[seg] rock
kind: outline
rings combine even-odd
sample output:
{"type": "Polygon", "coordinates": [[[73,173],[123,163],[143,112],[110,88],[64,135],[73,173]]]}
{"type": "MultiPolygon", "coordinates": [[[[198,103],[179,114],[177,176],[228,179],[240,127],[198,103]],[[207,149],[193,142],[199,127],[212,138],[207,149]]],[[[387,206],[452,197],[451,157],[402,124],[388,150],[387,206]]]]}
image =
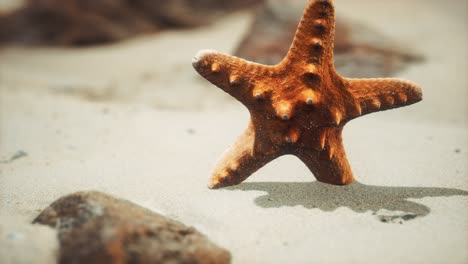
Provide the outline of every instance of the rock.
{"type": "Polygon", "coordinates": [[[37,264],[55,263],[56,261],[58,249],[58,242],[56,234],[56,231],[47,226],[35,225],[22,221],[16,217],[8,216],[0,216],[0,263],[5,264],[20,264],[39,263],[37,264]]]}
{"type": "Polygon", "coordinates": [[[3,163],[10,163],[18,159],[20,159],[24,157],[28,156],[28,153],[22,150],[19,150],[13,154],[9,159],[1,160],[0,159],[0,164],[3,163]]]}
{"type": "MultiPolygon", "coordinates": [[[[335,42],[335,66],[340,74],[349,77],[368,77],[389,76],[402,69],[406,64],[421,61],[423,57],[405,46],[383,35],[370,27],[342,17],[338,16],[336,21],[335,42]]],[[[234,55],[257,62],[272,65],[281,61],[289,49],[307,0],[294,1],[284,0],[267,0],[264,6],[257,11],[255,20],[249,32],[237,49],[234,55]]]]}
{"type": "Polygon", "coordinates": [[[159,0],[107,0],[93,1],[71,0],[26,0],[26,4],[22,7],[4,15],[0,14],[0,42],[7,43],[65,45],[78,46],[113,42],[141,34],[155,32],[163,29],[193,27],[208,24],[226,13],[255,5],[264,0],[243,0],[239,1],[217,0],[179,0],[175,1],[159,0]]]}
{"type": "Polygon", "coordinates": [[[386,223],[397,223],[402,224],[406,221],[412,220],[418,217],[418,215],[414,213],[411,213],[399,211],[391,211],[383,209],[382,209],[375,213],[377,217],[381,222],[386,223]]]}
{"type": "Polygon", "coordinates": [[[230,253],[212,243],[203,235],[193,228],[189,227],[125,200],[117,199],[105,194],[97,192],[79,192],[61,198],[53,203],[41,213],[33,222],[48,225],[57,229],[60,243],[59,263],[230,263],[230,253]]]}

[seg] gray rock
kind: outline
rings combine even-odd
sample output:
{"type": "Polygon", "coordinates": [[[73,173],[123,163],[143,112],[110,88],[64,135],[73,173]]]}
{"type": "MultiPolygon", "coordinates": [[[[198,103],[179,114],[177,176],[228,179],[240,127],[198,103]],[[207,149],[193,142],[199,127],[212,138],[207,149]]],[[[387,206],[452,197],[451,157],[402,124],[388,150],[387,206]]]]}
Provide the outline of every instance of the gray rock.
{"type": "Polygon", "coordinates": [[[5,264],[24,264],[35,263],[39,264],[44,263],[55,263],[56,261],[58,249],[58,242],[56,234],[56,231],[46,226],[34,225],[28,223],[17,217],[9,216],[0,216],[0,263],[5,264]]]}
{"type": "Polygon", "coordinates": [[[33,222],[48,225],[57,229],[59,236],[60,246],[59,263],[230,263],[230,253],[209,241],[206,237],[193,228],[189,227],[125,200],[117,199],[105,194],[97,192],[79,192],[61,198],[53,203],[40,214],[33,222]]]}

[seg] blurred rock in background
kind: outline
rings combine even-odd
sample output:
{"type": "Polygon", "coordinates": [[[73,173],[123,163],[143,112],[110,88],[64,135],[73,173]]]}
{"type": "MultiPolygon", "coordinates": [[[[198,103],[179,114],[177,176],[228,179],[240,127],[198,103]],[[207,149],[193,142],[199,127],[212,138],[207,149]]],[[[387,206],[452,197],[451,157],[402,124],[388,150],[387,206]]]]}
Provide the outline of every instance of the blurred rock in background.
{"type": "MultiPolygon", "coordinates": [[[[267,64],[277,64],[286,53],[290,45],[307,0],[245,0],[239,1],[217,0],[104,0],[99,1],[83,0],[26,0],[23,6],[0,16],[0,42],[9,43],[77,46],[110,43],[133,37],[140,34],[152,33],[167,29],[190,28],[209,24],[224,15],[241,9],[252,8],[258,6],[253,24],[250,31],[237,49],[236,55],[254,61],[267,64]]],[[[338,16],[335,47],[335,65],[341,74],[351,77],[366,77],[391,76],[410,63],[421,61],[423,56],[414,52],[367,26],[345,18],[338,16]]]]}
{"type": "MultiPolygon", "coordinates": [[[[208,24],[226,13],[254,6],[264,0],[242,0],[238,1],[220,0],[101,0],[97,1],[91,0],[26,0],[23,6],[0,15],[0,42],[7,43],[61,45],[72,46],[79,46],[114,42],[144,33],[151,33],[166,29],[194,27],[208,24]]],[[[9,6],[14,6],[11,1],[9,6]]]]}
{"type": "MultiPolygon", "coordinates": [[[[337,16],[335,39],[335,66],[340,74],[351,77],[380,77],[393,75],[407,64],[421,61],[423,57],[397,41],[390,39],[372,28],[341,16],[337,16]]],[[[236,56],[266,64],[276,64],[284,57],[290,46],[307,0],[267,0],[263,6],[257,10],[255,20],[249,33],[237,49],[236,56]]]]}

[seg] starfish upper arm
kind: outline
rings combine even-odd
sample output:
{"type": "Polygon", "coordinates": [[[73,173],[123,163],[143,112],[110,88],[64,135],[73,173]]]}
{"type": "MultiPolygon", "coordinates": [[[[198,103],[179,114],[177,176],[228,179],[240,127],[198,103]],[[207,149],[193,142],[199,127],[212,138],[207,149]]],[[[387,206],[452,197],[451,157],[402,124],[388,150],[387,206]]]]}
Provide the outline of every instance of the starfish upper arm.
{"type": "Polygon", "coordinates": [[[194,58],[192,62],[194,68],[206,79],[240,101],[244,103],[254,100],[253,90],[256,81],[263,79],[265,75],[267,75],[271,67],[251,62],[215,51],[209,50],[201,50],[194,58]]]}
{"type": "Polygon", "coordinates": [[[422,90],[416,83],[400,79],[392,78],[378,78],[376,79],[346,79],[347,90],[351,93],[361,108],[362,114],[366,114],[378,111],[409,105],[418,102],[422,100],[422,90]]]}
{"type": "Polygon", "coordinates": [[[335,19],[334,0],[313,0],[308,3],[303,16],[296,32],[293,42],[287,55],[285,60],[292,62],[303,62],[305,59],[307,63],[312,63],[319,64],[323,62],[328,62],[332,65],[335,19]]]}

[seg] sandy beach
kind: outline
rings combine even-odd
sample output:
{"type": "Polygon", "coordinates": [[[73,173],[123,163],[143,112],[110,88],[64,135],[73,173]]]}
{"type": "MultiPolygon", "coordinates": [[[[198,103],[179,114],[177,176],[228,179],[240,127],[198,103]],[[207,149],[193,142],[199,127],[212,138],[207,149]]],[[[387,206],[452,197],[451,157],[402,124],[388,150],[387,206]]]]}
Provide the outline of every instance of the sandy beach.
{"type": "Polygon", "coordinates": [[[418,82],[424,90],[424,101],[411,106],[366,116],[348,123],[343,135],[348,157],[358,183],[342,187],[318,183],[308,169],[295,157],[285,156],[267,165],[241,185],[218,190],[208,190],[207,185],[211,169],[221,154],[247,126],[248,112],[242,105],[198,76],[191,66],[191,59],[198,50],[208,48],[231,53],[247,31],[253,17],[247,12],[232,14],[214,25],[192,30],[167,31],[111,45],[77,49],[29,47],[5,47],[0,50],[0,215],[14,216],[28,223],[43,209],[60,196],[83,190],[97,190],[121,197],[195,227],[233,254],[233,263],[468,263],[468,175],[466,165],[468,158],[467,126],[468,70],[468,1],[398,1],[388,2],[336,0],[337,14],[354,18],[371,25],[392,38],[401,40],[424,55],[425,62],[413,65],[396,76],[418,82]]]}

